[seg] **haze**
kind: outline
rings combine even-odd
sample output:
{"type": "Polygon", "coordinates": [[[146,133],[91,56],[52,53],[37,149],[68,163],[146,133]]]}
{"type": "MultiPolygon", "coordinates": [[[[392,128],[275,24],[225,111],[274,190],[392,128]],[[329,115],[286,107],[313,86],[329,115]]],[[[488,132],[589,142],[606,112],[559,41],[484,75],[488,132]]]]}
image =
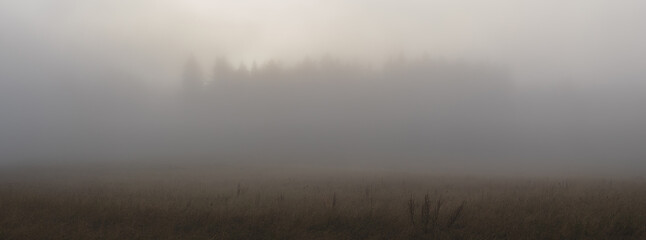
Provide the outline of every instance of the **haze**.
{"type": "Polygon", "coordinates": [[[298,0],[254,1],[158,0],[106,1],[43,0],[11,1],[0,1],[0,164],[117,161],[200,161],[275,164],[339,165],[366,168],[432,169],[439,172],[521,174],[601,174],[617,176],[639,176],[646,173],[646,112],[643,107],[646,102],[646,4],[642,1],[517,1],[505,0],[483,1],[308,1],[298,0]]]}

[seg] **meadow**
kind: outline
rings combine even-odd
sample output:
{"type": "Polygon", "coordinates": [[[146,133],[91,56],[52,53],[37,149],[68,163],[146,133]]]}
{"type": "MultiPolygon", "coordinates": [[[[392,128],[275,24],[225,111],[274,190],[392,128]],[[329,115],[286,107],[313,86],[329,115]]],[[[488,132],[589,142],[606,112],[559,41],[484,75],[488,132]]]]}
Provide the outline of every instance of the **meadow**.
{"type": "Polygon", "coordinates": [[[0,239],[646,239],[646,182],[642,179],[624,179],[581,177],[573,178],[561,177],[459,176],[434,173],[375,170],[291,167],[236,166],[208,164],[189,166],[161,164],[129,166],[78,166],[20,167],[8,166],[0,168],[0,239]]]}

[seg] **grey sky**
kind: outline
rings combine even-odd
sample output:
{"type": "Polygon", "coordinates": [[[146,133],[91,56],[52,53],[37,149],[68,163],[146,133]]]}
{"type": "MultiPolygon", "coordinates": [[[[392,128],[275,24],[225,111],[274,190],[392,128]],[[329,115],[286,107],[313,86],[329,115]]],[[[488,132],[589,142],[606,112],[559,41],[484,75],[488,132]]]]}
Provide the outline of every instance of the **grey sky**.
{"type": "MultiPolygon", "coordinates": [[[[103,61],[147,77],[163,77],[153,75],[151,69],[169,69],[179,65],[189,54],[194,53],[208,65],[218,55],[224,55],[235,61],[261,61],[273,58],[291,61],[310,56],[316,57],[327,54],[353,59],[379,61],[387,56],[402,53],[413,56],[424,54],[441,57],[463,58],[506,63],[527,76],[537,72],[583,77],[616,76],[618,72],[628,75],[641,74],[646,50],[642,43],[646,41],[646,4],[642,1],[600,1],[596,0],[548,1],[521,1],[503,0],[481,1],[423,1],[415,0],[393,1],[349,1],[281,0],[277,1],[137,0],[127,1],[89,0],[42,0],[10,1],[0,1],[0,28],[3,32],[0,48],[10,51],[22,46],[48,53],[50,57],[77,55],[103,61]]],[[[22,50],[14,54],[24,55],[22,50]]]]}

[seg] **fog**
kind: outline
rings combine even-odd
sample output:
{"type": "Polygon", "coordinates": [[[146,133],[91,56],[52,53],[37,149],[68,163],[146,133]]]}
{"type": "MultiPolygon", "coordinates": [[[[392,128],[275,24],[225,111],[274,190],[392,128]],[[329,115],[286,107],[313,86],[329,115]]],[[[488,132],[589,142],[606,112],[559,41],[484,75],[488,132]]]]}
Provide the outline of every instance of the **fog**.
{"type": "Polygon", "coordinates": [[[415,1],[324,1],[280,0],[276,1],[134,0],[125,2],[101,0],[29,0],[25,1],[0,1],[0,164],[77,162],[196,161],[249,164],[330,166],[493,174],[601,174],[619,176],[639,176],[646,173],[646,81],[646,4],[642,1],[474,1],[415,1]]]}

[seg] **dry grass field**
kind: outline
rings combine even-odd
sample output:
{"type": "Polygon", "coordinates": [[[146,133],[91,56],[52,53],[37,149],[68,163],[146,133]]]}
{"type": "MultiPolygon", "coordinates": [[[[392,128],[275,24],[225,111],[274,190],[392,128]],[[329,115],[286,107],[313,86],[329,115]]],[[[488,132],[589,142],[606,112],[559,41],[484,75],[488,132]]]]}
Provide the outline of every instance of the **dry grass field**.
{"type": "Polygon", "coordinates": [[[639,179],[632,180],[577,178],[458,177],[377,171],[323,170],[318,169],[211,166],[178,167],[160,165],[155,167],[3,167],[0,176],[0,239],[646,239],[646,181],[639,179]]]}

